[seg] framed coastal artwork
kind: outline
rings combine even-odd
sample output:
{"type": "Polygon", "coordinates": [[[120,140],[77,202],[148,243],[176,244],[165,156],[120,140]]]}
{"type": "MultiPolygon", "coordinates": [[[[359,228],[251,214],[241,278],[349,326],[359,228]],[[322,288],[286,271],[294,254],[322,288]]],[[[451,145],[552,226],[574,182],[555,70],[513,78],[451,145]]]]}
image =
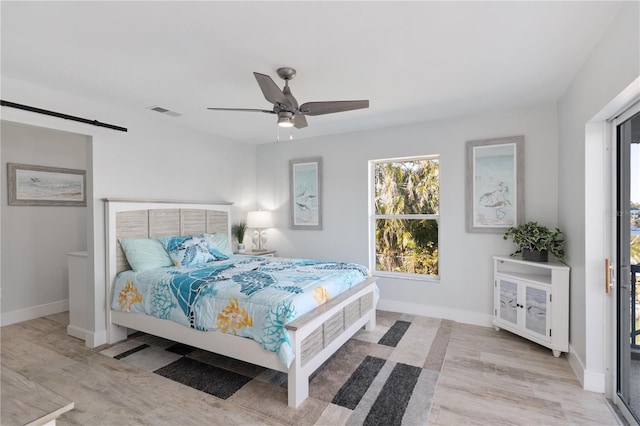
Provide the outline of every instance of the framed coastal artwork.
{"type": "Polygon", "coordinates": [[[290,197],[290,228],[300,230],[304,229],[309,230],[322,230],[322,157],[309,158],[290,160],[289,165],[290,197]]]}
{"type": "Polygon", "coordinates": [[[82,170],[12,163],[7,163],[8,204],[18,206],[86,206],[86,171],[82,170]]]}
{"type": "Polygon", "coordinates": [[[510,227],[524,223],[524,136],[515,136],[502,138],[468,141],[466,148],[467,165],[466,176],[466,232],[493,233],[503,233],[510,227]]]}

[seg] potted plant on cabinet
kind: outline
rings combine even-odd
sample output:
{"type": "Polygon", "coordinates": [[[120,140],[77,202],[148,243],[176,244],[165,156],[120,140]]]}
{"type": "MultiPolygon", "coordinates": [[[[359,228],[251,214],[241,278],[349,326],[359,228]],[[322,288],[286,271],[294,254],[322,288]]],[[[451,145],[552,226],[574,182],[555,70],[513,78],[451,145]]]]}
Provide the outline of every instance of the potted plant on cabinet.
{"type": "Polygon", "coordinates": [[[231,230],[232,234],[237,240],[237,249],[239,253],[243,253],[245,250],[245,246],[243,242],[247,226],[245,221],[240,221],[232,226],[231,230]]]}
{"type": "Polygon", "coordinates": [[[510,255],[513,256],[522,254],[523,260],[542,262],[548,262],[548,253],[550,253],[559,260],[564,261],[564,242],[561,231],[557,228],[552,230],[535,222],[531,221],[519,226],[508,228],[503,237],[506,241],[510,236],[518,249],[510,255]]]}

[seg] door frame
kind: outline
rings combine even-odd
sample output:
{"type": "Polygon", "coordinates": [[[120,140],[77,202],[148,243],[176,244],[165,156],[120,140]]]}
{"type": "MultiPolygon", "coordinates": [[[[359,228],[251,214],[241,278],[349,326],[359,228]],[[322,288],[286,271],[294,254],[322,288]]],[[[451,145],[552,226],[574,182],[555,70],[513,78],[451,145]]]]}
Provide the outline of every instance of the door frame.
{"type": "Polygon", "coordinates": [[[607,331],[605,357],[607,374],[605,396],[613,402],[630,424],[635,424],[636,421],[624,402],[618,397],[617,389],[618,351],[618,318],[617,303],[619,295],[619,290],[617,276],[618,261],[617,256],[617,195],[618,191],[617,182],[618,171],[617,162],[618,152],[617,127],[640,111],[640,98],[636,98],[630,105],[620,111],[613,117],[605,122],[606,129],[605,134],[606,157],[605,162],[605,187],[609,188],[609,196],[607,202],[610,214],[606,215],[605,234],[605,240],[607,255],[611,262],[610,271],[604,271],[611,277],[611,286],[606,305],[605,327],[607,331]]]}

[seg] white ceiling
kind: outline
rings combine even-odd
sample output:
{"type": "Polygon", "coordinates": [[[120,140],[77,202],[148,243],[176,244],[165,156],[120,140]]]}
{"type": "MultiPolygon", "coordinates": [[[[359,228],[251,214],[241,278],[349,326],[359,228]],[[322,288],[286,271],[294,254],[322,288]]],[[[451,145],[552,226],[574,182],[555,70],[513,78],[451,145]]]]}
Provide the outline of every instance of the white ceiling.
{"type": "MultiPolygon", "coordinates": [[[[19,2],[1,1],[2,75],[96,100],[124,109],[157,115],[161,119],[247,143],[265,143],[275,141],[276,116],[254,112],[209,112],[205,107],[271,108],[259,89],[252,71],[268,74],[282,87],[276,68],[291,65],[299,71],[290,88],[300,104],[309,101],[370,99],[370,109],[307,118],[309,128],[292,130],[295,139],[421,122],[558,100],[620,10],[622,3],[606,1],[475,2],[329,2],[325,1],[257,2],[19,2]],[[171,117],[144,109],[156,105],[181,113],[182,117],[171,117]]],[[[5,99],[19,104],[21,99],[5,99]]],[[[113,123],[127,127],[131,123],[113,123]]]]}

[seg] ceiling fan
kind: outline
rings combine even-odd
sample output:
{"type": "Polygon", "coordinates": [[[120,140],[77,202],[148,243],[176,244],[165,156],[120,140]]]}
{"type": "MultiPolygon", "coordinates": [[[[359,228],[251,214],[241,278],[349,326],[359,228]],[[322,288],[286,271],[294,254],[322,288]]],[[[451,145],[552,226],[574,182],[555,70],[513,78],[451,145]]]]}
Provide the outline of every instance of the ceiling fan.
{"type": "Polygon", "coordinates": [[[268,75],[253,72],[266,100],[273,104],[273,110],[257,109],[233,108],[207,108],[211,110],[234,111],[260,112],[278,115],[278,126],[283,127],[294,127],[300,129],[308,126],[305,116],[311,116],[328,114],[366,108],[369,108],[369,100],[330,101],[308,102],[299,106],[297,101],[292,94],[289,85],[289,80],[292,80],[296,75],[296,69],[289,67],[282,67],[277,69],[278,75],[285,80],[285,85],[282,91],[268,75]]]}

